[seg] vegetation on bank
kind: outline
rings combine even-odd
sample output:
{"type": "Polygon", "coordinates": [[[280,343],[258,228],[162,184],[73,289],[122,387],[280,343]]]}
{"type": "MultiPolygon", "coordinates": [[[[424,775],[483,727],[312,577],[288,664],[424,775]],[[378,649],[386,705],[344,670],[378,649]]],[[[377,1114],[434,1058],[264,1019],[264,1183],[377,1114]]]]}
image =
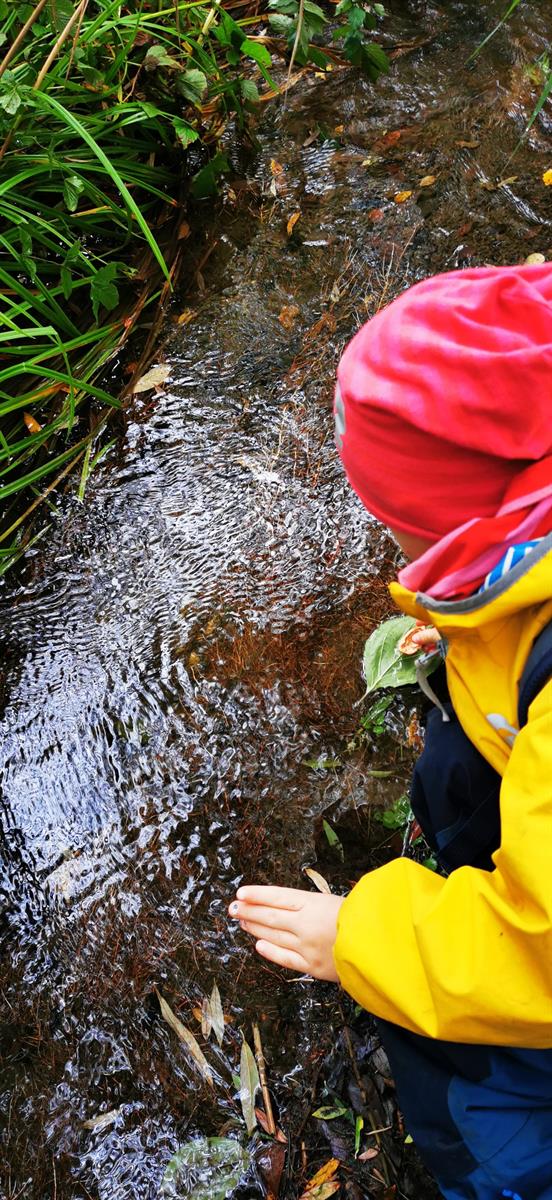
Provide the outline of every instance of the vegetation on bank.
{"type": "Polygon", "coordinates": [[[4,570],[41,531],[26,519],[72,470],[79,469],[81,496],[89,474],[106,444],[98,437],[119,399],[105,388],[106,366],[147,311],[147,322],[170,289],[177,265],[186,196],[201,198],[216,194],[218,177],[229,167],[218,141],[229,119],[242,128],[259,101],[281,94],[273,76],[274,60],[287,56],[291,67],[310,63],[319,70],[336,61],[350,60],[375,77],[389,65],[383,51],[370,35],[383,13],[382,5],[345,0],[325,10],[312,0],[271,0],[263,13],[254,0],[128,0],[40,0],[35,4],[0,1],[0,229],[0,571],[4,570]]]}

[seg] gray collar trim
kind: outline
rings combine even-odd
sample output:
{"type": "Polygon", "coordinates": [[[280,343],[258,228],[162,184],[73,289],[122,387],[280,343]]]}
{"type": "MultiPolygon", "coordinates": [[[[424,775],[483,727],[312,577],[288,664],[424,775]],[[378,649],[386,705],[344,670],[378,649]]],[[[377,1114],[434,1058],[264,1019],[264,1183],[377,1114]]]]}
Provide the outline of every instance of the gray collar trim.
{"type": "MultiPolygon", "coordinates": [[[[423,593],[418,593],[416,597],[417,602],[429,611],[457,614],[472,612],[484,607],[495,598],[510,588],[518,579],[522,577],[539,561],[552,551],[552,534],[548,535],[509,571],[496,582],[482,592],[477,593],[462,600],[439,600],[423,593]]],[[[550,594],[552,599],[552,572],[550,594]]]]}

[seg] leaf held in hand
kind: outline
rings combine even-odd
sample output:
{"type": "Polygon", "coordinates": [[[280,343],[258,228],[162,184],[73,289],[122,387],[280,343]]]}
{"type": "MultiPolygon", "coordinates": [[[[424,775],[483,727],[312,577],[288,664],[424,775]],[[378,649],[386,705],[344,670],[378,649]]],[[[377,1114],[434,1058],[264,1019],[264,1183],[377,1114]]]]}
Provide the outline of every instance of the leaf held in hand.
{"type": "MultiPolygon", "coordinates": [[[[378,687],[398,687],[415,684],[416,680],[416,666],[413,657],[407,657],[400,652],[399,645],[404,637],[416,624],[413,618],[406,616],[392,618],[384,622],[373,632],[365,643],[363,659],[363,673],[366,684],[366,696],[378,687]]],[[[440,664],[437,656],[432,671],[440,664]]]]}
{"type": "Polygon", "coordinates": [[[322,875],[312,868],[305,868],[304,872],[311,880],[315,885],[319,892],[327,894],[331,894],[331,889],[327,882],[322,875]]]}
{"type": "Polygon", "coordinates": [[[256,1126],[257,1120],[255,1112],[255,1095],[260,1086],[260,1082],[256,1060],[248,1043],[244,1040],[242,1044],[240,1063],[240,1101],[248,1134],[252,1133],[256,1126]]]}
{"type": "Polygon", "coordinates": [[[154,989],[160,1006],[161,1015],[179,1039],[187,1048],[195,1064],[199,1069],[204,1079],[213,1088],[214,1082],[211,1069],[195,1037],[182,1023],[176,1016],[157,988],[154,989]]]}

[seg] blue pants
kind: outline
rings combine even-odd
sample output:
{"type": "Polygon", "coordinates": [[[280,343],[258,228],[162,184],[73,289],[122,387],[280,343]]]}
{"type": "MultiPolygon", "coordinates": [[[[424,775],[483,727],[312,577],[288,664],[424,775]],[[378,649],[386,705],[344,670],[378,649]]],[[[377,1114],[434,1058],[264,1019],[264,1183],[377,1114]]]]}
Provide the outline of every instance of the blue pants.
{"type": "Polygon", "coordinates": [[[552,1051],[478,1046],[436,1041],[415,1035],[384,1021],[377,1022],[391,1065],[407,1127],[426,1166],[432,1171],[446,1200],[500,1200],[510,1196],[515,1200],[552,1200],[552,1051]]]}

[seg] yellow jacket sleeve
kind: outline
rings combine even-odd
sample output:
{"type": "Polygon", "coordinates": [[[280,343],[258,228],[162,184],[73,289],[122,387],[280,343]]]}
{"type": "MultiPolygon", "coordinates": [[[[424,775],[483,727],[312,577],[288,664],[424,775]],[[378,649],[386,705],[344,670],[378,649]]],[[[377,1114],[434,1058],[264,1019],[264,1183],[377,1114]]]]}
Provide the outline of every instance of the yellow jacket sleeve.
{"type": "Polygon", "coordinates": [[[458,868],[446,880],[410,860],[399,858],[361,878],[341,907],[334,958],[342,986],[366,1009],[416,1033],[445,1040],[540,1048],[552,1046],[552,680],[539,694],[530,707],[528,723],[517,736],[501,786],[501,846],[493,857],[497,868],[491,873],[469,867],[458,868]]]}

